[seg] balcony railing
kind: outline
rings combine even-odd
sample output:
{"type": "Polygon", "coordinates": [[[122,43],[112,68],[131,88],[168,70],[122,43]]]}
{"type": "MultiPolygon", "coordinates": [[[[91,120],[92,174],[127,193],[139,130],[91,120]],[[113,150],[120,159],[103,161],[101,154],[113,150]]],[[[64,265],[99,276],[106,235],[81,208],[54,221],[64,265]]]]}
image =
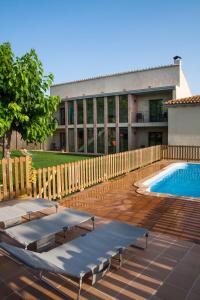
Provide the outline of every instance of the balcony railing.
{"type": "Polygon", "coordinates": [[[132,118],[133,122],[139,123],[156,122],[167,122],[168,120],[168,114],[167,112],[163,112],[158,114],[150,114],[150,112],[148,111],[140,111],[133,115],[132,118]]]}

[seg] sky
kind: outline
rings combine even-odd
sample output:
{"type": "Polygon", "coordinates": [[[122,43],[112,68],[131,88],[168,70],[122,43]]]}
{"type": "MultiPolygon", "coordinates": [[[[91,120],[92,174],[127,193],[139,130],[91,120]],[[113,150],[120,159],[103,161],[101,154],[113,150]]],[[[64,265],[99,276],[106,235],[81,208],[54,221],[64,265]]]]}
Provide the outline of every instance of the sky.
{"type": "Polygon", "coordinates": [[[0,0],[0,43],[10,42],[16,55],[20,56],[32,48],[36,50],[43,64],[46,73],[52,72],[54,76],[54,83],[58,83],[118,72],[169,64],[173,63],[173,56],[178,55],[182,57],[183,68],[193,94],[200,94],[200,7],[200,0],[96,0],[0,0]]]}

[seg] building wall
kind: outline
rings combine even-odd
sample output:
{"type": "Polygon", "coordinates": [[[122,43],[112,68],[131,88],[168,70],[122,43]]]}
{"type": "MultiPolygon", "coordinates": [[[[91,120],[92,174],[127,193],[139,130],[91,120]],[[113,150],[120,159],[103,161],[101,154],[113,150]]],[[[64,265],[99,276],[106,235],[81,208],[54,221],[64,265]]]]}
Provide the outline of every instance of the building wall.
{"type": "MultiPolygon", "coordinates": [[[[149,146],[148,132],[148,128],[150,128],[152,132],[164,132],[163,143],[167,143],[167,124],[166,120],[161,121],[157,122],[149,122],[149,100],[162,99],[164,100],[171,99],[172,95],[172,91],[168,91],[157,92],[140,95],[133,95],[131,94],[127,95],[128,106],[127,111],[127,123],[119,123],[119,111],[120,113],[119,104],[120,99],[118,95],[115,96],[116,110],[116,123],[108,123],[107,120],[108,111],[107,104],[107,97],[104,97],[104,123],[96,125],[95,121],[96,117],[94,119],[94,124],[87,124],[86,117],[85,115],[87,111],[87,105],[83,105],[85,108],[83,114],[84,114],[83,119],[84,120],[83,124],[77,124],[76,122],[72,125],[66,125],[66,139],[68,136],[68,128],[74,128],[74,144],[75,152],[78,153],[79,151],[76,143],[78,134],[78,128],[82,128],[84,132],[84,146],[82,150],[85,153],[90,153],[87,148],[87,131],[89,127],[94,129],[94,154],[103,153],[110,153],[110,146],[109,146],[112,141],[110,141],[109,128],[113,128],[113,130],[116,130],[116,151],[119,152],[122,146],[122,129],[125,136],[128,129],[128,140],[126,146],[122,149],[129,147],[125,150],[129,150],[143,146],[149,146]],[[99,127],[104,128],[105,133],[104,148],[104,152],[99,152],[95,145],[97,145],[97,131],[99,127]],[[140,110],[144,111],[148,117],[143,120],[145,121],[139,124],[136,119],[136,115],[138,111],[138,105],[140,110]],[[137,140],[137,135],[133,133],[137,131],[141,135],[141,139],[137,140]]],[[[52,143],[56,144],[58,149],[60,142],[60,138],[57,130],[54,137],[49,139],[48,144],[50,150],[52,150],[52,143]]],[[[75,115],[78,115],[77,110],[76,112],[77,107],[76,103],[81,100],[69,100],[65,102],[72,102],[75,110],[75,115]]],[[[98,112],[95,111],[95,106],[94,104],[93,111],[94,117],[98,112]]],[[[66,151],[70,151],[69,146],[71,146],[67,142],[66,151]]],[[[84,99],[84,103],[86,103],[88,99],[84,99]]],[[[93,99],[95,105],[96,98],[93,99]]],[[[125,143],[123,140],[123,146],[125,143]]],[[[61,129],[61,125],[59,128],[61,129]]],[[[63,127],[63,131],[65,130],[63,127]]]]}
{"type": "Polygon", "coordinates": [[[174,86],[179,84],[179,65],[169,65],[169,66],[134,72],[129,72],[117,75],[109,76],[105,76],[93,79],[87,79],[87,80],[55,85],[51,86],[51,95],[57,95],[62,98],[81,97],[85,95],[95,95],[105,93],[116,93],[120,91],[137,90],[150,88],[155,88],[165,86],[174,86]]]}
{"type": "Polygon", "coordinates": [[[149,127],[147,128],[140,128],[134,129],[136,132],[136,148],[147,147],[149,146],[149,132],[162,132],[163,136],[163,144],[167,144],[168,142],[168,131],[166,127],[149,127]]]}
{"type": "MultiPolygon", "coordinates": [[[[108,152],[110,148],[109,144],[115,142],[116,144],[116,150],[118,153],[120,146],[120,139],[122,136],[122,131],[120,134],[120,127],[128,128],[128,147],[129,150],[143,146],[149,146],[148,132],[163,132],[163,143],[167,144],[167,127],[166,116],[164,113],[165,109],[157,114],[161,116],[161,120],[156,122],[149,121],[149,100],[163,99],[163,101],[175,98],[180,95],[187,96],[191,93],[182,69],[181,60],[176,60],[172,65],[124,73],[105,76],[61,84],[55,85],[51,87],[51,95],[59,95],[63,101],[62,104],[63,106],[65,101],[65,118],[66,122],[65,126],[59,126],[59,130],[65,131],[66,139],[66,151],[69,151],[69,144],[67,139],[69,132],[72,133],[72,128],[74,128],[74,147],[72,151],[78,152],[78,148],[77,137],[79,132],[79,140],[84,144],[80,150],[87,154],[87,136],[88,128],[94,128],[94,153],[97,154],[97,135],[98,127],[102,127],[105,131],[104,138],[104,153],[108,152]],[[119,105],[119,95],[128,94],[128,118],[123,120],[127,123],[120,123],[119,116],[121,111],[119,105]],[[115,96],[116,112],[116,118],[115,123],[108,123],[106,118],[108,114],[107,97],[111,95],[115,96]],[[97,97],[104,97],[104,123],[97,125],[97,118],[98,112],[96,111],[97,97]],[[94,107],[93,112],[94,120],[94,124],[87,124],[86,116],[87,98],[93,98],[94,107]],[[84,110],[83,124],[77,124],[77,105],[82,98],[83,100],[83,112],[84,110]],[[74,113],[74,125],[68,125],[68,116],[67,109],[71,101],[73,101],[74,113]],[[144,116],[144,121],[138,121],[140,111],[144,116]],[[116,140],[114,141],[112,130],[108,129],[112,127],[116,132],[116,140]],[[81,136],[84,135],[84,143],[81,136]],[[110,143],[109,139],[112,139],[110,143]]],[[[48,139],[47,146],[50,150],[53,143],[60,145],[60,137],[57,130],[53,137],[48,139]]],[[[56,115],[58,121],[60,118],[59,111],[56,115]]],[[[152,111],[156,111],[154,107],[152,111]]]]}
{"type": "Polygon", "coordinates": [[[22,139],[20,134],[16,132],[14,132],[12,133],[11,142],[11,150],[20,149],[38,150],[39,150],[43,149],[44,145],[42,144],[36,144],[34,143],[28,144],[22,139]]]}
{"type": "Polygon", "coordinates": [[[164,91],[166,92],[156,93],[150,93],[141,95],[137,95],[136,97],[137,105],[137,111],[139,112],[143,112],[144,114],[144,119],[147,120],[148,120],[149,116],[149,101],[151,100],[162,99],[163,101],[170,100],[172,97],[172,92],[170,91],[164,91]]]}
{"type": "Polygon", "coordinates": [[[181,67],[180,69],[180,81],[179,85],[176,86],[176,98],[190,97],[192,94],[189,86],[183,71],[181,67]]]}
{"type": "Polygon", "coordinates": [[[200,106],[194,105],[192,106],[183,106],[169,107],[168,110],[168,135],[169,145],[199,145],[200,147],[200,106]]]}

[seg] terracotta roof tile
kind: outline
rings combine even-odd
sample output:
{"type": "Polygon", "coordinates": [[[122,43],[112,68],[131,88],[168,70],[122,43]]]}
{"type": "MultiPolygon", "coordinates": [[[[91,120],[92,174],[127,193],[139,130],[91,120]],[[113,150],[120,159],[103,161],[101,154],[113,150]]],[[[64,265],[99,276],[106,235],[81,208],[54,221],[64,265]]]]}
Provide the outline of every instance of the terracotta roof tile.
{"type": "Polygon", "coordinates": [[[165,102],[165,105],[170,105],[185,104],[200,104],[200,95],[196,95],[196,96],[187,97],[185,98],[175,99],[169,100],[165,102]]]}

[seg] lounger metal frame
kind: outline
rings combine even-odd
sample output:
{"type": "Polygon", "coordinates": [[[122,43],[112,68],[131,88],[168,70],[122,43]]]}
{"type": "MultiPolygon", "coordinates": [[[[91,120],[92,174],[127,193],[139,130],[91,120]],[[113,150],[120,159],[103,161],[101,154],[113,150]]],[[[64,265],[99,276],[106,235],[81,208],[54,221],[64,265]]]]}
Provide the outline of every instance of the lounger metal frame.
{"type": "MultiPolygon", "coordinates": [[[[80,298],[82,287],[83,281],[84,279],[90,277],[92,274],[92,285],[93,285],[109,271],[112,263],[112,259],[119,262],[119,268],[121,268],[123,263],[123,253],[126,248],[122,247],[124,248],[119,247],[118,250],[116,247],[115,251],[111,257],[110,257],[105,261],[101,264],[97,265],[97,267],[92,271],[87,272],[82,275],[80,273],[80,277],[76,277],[61,270],[61,272],[60,272],[49,270],[42,269],[42,266],[40,269],[39,276],[40,280],[55,290],[59,293],[66,297],[66,294],[65,294],[48,280],[49,279],[45,276],[49,273],[55,274],[57,276],[62,276],[62,278],[73,280],[73,282],[78,282],[77,300],[81,299],[80,298]]],[[[145,246],[143,247],[138,247],[138,246],[134,244],[130,244],[129,246],[136,247],[144,250],[147,248],[148,244],[148,238],[149,236],[148,231],[142,236],[145,237],[145,246]]],[[[14,256],[15,255],[11,253],[3,247],[1,247],[3,250],[14,256]]],[[[19,260],[17,257],[17,260],[23,263],[28,265],[28,263],[23,262],[23,260],[19,258],[19,260]]],[[[40,268],[36,267],[34,268],[38,269],[40,268]]]]}

